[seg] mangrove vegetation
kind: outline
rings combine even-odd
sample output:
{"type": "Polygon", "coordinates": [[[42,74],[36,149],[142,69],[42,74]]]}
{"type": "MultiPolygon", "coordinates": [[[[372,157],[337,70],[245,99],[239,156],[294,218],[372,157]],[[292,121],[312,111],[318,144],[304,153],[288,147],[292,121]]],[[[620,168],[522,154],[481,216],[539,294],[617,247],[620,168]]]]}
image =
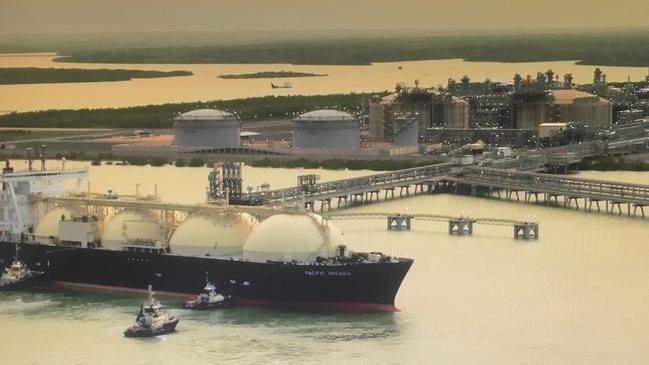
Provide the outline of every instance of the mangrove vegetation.
{"type": "Polygon", "coordinates": [[[189,76],[194,74],[189,71],[171,71],[167,72],[161,71],[128,70],[124,69],[93,69],[61,68],[43,68],[28,67],[24,68],[0,68],[0,85],[19,84],[52,83],[104,82],[117,81],[128,81],[135,78],[155,78],[166,77],[189,76]]]}
{"type": "Polygon", "coordinates": [[[375,62],[388,62],[459,58],[471,61],[517,62],[576,60],[581,64],[619,66],[649,66],[649,33],[637,31],[613,31],[597,33],[563,33],[492,35],[466,35],[379,37],[269,41],[225,44],[157,47],[93,49],[68,49],[60,52],[62,56],[56,61],[65,62],[112,63],[280,63],[303,64],[366,65],[375,62]]]}
{"type": "MultiPolygon", "coordinates": [[[[56,159],[62,159],[80,161],[91,161],[91,165],[98,166],[103,162],[107,165],[123,165],[144,166],[149,165],[153,167],[158,167],[168,165],[174,165],[177,167],[205,167],[206,161],[200,158],[192,158],[187,161],[181,158],[175,160],[162,156],[130,155],[125,156],[121,155],[116,155],[112,153],[97,153],[75,152],[68,153],[59,153],[55,155],[56,159]]],[[[13,158],[20,158],[21,156],[17,154],[9,156],[13,158]]]]}
{"type": "Polygon", "coordinates": [[[226,79],[249,79],[272,78],[285,78],[312,77],[316,77],[327,76],[327,74],[319,74],[302,72],[284,71],[263,71],[261,72],[252,73],[246,74],[230,74],[220,75],[219,78],[226,79]]]}
{"type": "Polygon", "coordinates": [[[582,161],[579,165],[579,169],[587,171],[639,171],[637,172],[649,171],[649,163],[645,161],[639,160],[629,159],[619,156],[616,157],[608,156],[582,161]]]}
{"type": "Polygon", "coordinates": [[[212,108],[219,109],[235,113],[244,121],[267,120],[291,118],[301,113],[317,109],[328,108],[343,110],[350,112],[356,112],[360,110],[362,100],[376,95],[383,96],[386,92],[372,94],[339,94],[308,96],[272,96],[202,102],[178,103],[120,108],[87,109],[71,110],[52,110],[20,113],[16,112],[0,115],[0,127],[19,127],[23,128],[36,127],[67,128],[168,128],[172,126],[173,118],[181,113],[195,109],[212,108]]]}

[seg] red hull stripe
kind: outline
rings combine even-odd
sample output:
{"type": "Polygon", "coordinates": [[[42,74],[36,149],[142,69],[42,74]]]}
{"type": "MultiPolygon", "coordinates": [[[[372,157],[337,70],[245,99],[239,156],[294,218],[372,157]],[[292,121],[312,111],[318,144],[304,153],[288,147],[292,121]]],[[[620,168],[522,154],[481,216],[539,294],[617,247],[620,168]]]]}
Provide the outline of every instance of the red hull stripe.
{"type": "MultiPolygon", "coordinates": [[[[66,289],[79,290],[106,292],[118,292],[123,293],[144,294],[148,294],[148,289],[142,289],[122,287],[93,284],[59,281],[54,281],[55,286],[66,289]]],[[[165,297],[183,299],[196,299],[196,294],[183,293],[163,291],[157,291],[154,287],[154,291],[158,296],[165,297]]]]}
{"type": "Polygon", "coordinates": [[[240,301],[243,303],[251,306],[264,307],[297,308],[317,308],[344,311],[372,311],[393,312],[397,312],[399,311],[394,305],[375,303],[334,302],[283,302],[267,301],[246,299],[240,301]]]}
{"type": "MultiPolygon", "coordinates": [[[[280,302],[246,299],[240,301],[242,304],[251,306],[264,307],[299,308],[314,308],[329,309],[345,311],[373,311],[394,312],[399,311],[394,305],[375,303],[332,302],[280,302]]],[[[55,286],[66,289],[108,292],[115,292],[139,294],[147,294],[149,289],[141,289],[102,285],[61,281],[54,281],[55,286]]],[[[156,291],[154,287],[155,294],[159,296],[180,299],[195,299],[196,294],[162,291],[156,291]]]]}

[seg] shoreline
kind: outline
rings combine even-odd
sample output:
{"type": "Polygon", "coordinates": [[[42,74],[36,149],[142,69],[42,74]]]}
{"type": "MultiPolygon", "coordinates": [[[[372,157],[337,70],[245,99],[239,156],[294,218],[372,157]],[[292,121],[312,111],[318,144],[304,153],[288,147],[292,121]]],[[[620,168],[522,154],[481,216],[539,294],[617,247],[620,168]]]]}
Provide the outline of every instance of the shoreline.
{"type": "MultiPolygon", "coordinates": [[[[649,171],[649,161],[642,159],[642,153],[635,158],[619,157],[606,156],[608,157],[601,157],[596,159],[583,161],[577,165],[579,171],[587,171],[610,172],[620,171],[637,172],[645,172],[649,171]]],[[[645,154],[644,158],[649,158],[649,155],[645,154]]]]}
{"type": "MultiPolygon", "coordinates": [[[[248,166],[262,168],[311,169],[322,169],[336,171],[348,170],[353,171],[361,170],[382,171],[390,171],[445,163],[446,161],[439,159],[424,160],[412,159],[387,159],[383,158],[369,159],[336,158],[320,159],[294,158],[288,159],[266,158],[246,161],[240,161],[248,166]]],[[[180,158],[157,156],[136,155],[124,156],[107,153],[91,154],[74,152],[72,153],[58,153],[50,159],[59,160],[64,158],[69,161],[88,162],[93,166],[113,165],[118,166],[140,166],[161,167],[165,166],[186,167],[210,167],[212,159],[194,157],[180,158]]],[[[9,155],[0,155],[0,160],[19,160],[24,159],[23,155],[16,153],[9,155]]]]}
{"type": "MultiPolygon", "coordinates": [[[[58,62],[91,63],[171,63],[281,63],[307,65],[311,64],[344,65],[358,65],[379,62],[398,62],[458,58],[489,62],[539,62],[574,59],[586,65],[645,67],[649,65],[649,58],[646,54],[648,35],[634,31],[613,31],[595,35],[590,32],[563,32],[540,34],[501,34],[496,36],[487,34],[434,36],[428,35],[391,37],[343,38],[323,38],[306,41],[290,41],[286,39],[262,40],[244,43],[216,44],[204,41],[190,45],[169,45],[161,46],[149,44],[116,45],[113,49],[98,51],[89,46],[67,49],[63,46],[49,45],[50,49],[59,49],[58,62]]],[[[43,46],[36,45],[30,48],[36,50],[43,46]]]]}
{"type": "Polygon", "coordinates": [[[171,77],[180,77],[193,76],[194,72],[181,70],[165,71],[130,69],[119,68],[111,69],[104,68],[96,69],[72,68],[30,67],[0,67],[0,85],[25,85],[48,84],[92,83],[107,82],[116,82],[131,81],[137,79],[151,79],[171,77]]]}
{"type": "MultiPolygon", "coordinates": [[[[399,159],[387,159],[383,157],[359,159],[349,158],[324,158],[320,159],[298,158],[263,158],[241,161],[250,167],[267,168],[306,169],[322,169],[336,171],[346,170],[353,171],[357,170],[390,171],[439,164],[447,162],[441,159],[423,160],[419,158],[409,158],[403,156],[399,159]]],[[[56,160],[65,159],[71,161],[88,162],[93,166],[107,165],[122,166],[140,166],[161,167],[165,166],[186,167],[210,167],[213,158],[205,158],[186,156],[188,158],[168,156],[140,155],[119,155],[111,153],[100,153],[96,154],[80,152],[81,153],[73,152],[69,153],[58,153],[52,158],[56,160]]],[[[577,170],[571,170],[569,174],[581,172],[649,172],[649,161],[630,159],[619,157],[605,157],[592,161],[587,161],[576,165],[577,170]]],[[[18,153],[0,154],[0,160],[17,160],[24,159],[24,156],[18,153]]],[[[235,155],[225,159],[221,155],[219,160],[236,161],[235,155]]]]}
{"type": "Polygon", "coordinates": [[[300,113],[325,107],[334,108],[351,112],[360,111],[362,98],[388,95],[388,90],[378,92],[352,93],[341,93],[314,95],[265,96],[259,97],[242,98],[158,104],[139,106],[111,108],[77,109],[54,109],[26,112],[17,112],[0,115],[0,123],[4,127],[28,129],[33,128],[112,128],[137,129],[141,128],[154,129],[163,129],[172,127],[173,118],[180,113],[196,109],[213,108],[236,113],[244,123],[259,120],[273,120],[291,118],[300,113]]]}

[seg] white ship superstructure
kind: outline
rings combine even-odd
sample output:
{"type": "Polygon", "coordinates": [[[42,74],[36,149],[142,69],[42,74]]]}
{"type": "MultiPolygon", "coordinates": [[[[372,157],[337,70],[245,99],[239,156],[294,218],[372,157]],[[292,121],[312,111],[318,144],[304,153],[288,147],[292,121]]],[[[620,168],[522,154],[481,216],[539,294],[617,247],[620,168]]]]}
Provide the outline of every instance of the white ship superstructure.
{"type": "MultiPolygon", "coordinates": [[[[80,191],[83,179],[87,177],[88,167],[71,169],[46,170],[43,162],[39,170],[29,168],[25,171],[14,171],[8,161],[3,169],[0,178],[2,189],[0,193],[0,202],[2,209],[0,224],[0,235],[7,235],[14,239],[24,234],[33,232],[36,217],[32,208],[32,203],[35,198],[42,197],[59,197],[66,194],[65,179],[76,179],[75,191],[80,191]]],[[[33,165],[30,160],[29,166],[33,165]]]]}

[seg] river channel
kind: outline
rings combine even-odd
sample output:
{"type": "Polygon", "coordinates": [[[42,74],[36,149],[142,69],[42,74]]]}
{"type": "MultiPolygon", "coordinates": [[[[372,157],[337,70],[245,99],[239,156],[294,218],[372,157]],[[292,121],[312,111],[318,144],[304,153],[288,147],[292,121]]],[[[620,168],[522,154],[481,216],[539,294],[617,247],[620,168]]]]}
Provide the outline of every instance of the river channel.
{"type": "MultiPolygon", "coordinates": [[[[416,259],[397,296],[397,314],[349,314],[295,313],[264,309],[244,308],[208,313],[193,313],[180,309],[180,302],[163,298],[161,302],[182,318],[177,333],[150,340],[127,340],[120,333],[133,319],[141,298],[137,296],[63,292],[28,294],[20,293],[0,294],[0,346],[4,358],[13,364],[49,363],[54,364],[146,364],[211,363],[234,364],[320,364],[325,363],[378,364],[645,364],[649,354],[649,264],[649,220],[639,219],[520,203],[447,195],[423,195],[354,208],[348,211],[380,211],[460,215],[539,220],[541,237],[535,241],[516,241],[509,227],[476,226],[473,236],[449,236],[445,223],[415,221],[411,232],[387,232],[383,221],[336,221],[351,249],[379,251],[416,259]]],[[[137,183],[144,194],[151,194],[155,183],[164,201],[202,202],[209,168],[90,166],[91,191],[101,192],[109,188],[124,194],[133,194],[137,183]]],[[[370,172],[244,168],[244,184],[254,186],[267,182],[274,187],[292,186],[299,174],[318,173],[323,181],[366,174],[370,172]]],[[[649,173],[615,172],[600,173],[588,172],[579,176],[640,183],[648,183],[649,173]]]]}
{"type": "MultiPolygon", "coordinates": [[[[276,95],[312,95],[357,92],[375,92],[394,89],[396,83],[403,82],[412,86],[417,79],[424,86],[446,85],[448,78],[460,79],[465,73],[475,80],[510,81],[516,73],[535,75],[539,71],[554,70],[557,74],[573,73],[575,83],[591,83],[595,66],[576,65],[574,61],[520,63],[468,62],[459,59],[378,63],[367,66],[297,65],[283,64],[97,64],[52,62],[54,54],[0,54],[0,67],[41,67],[98,69],[96,68],[155,70],[163,71],[184,70],[193,72],[194,76],[147,79],[135,79],[130,81],[13,85],[0,85],[0,112],[42,110],[47,109],[112,108],[142,105],[214,100],[276,95]],[[328,75],[323,77],[264,79],[220,79],[218,75],[229,74],[256,73],[261,71],[286,71],[305,72],[328,75]],[[290,80],[294,86],[290,89],[272,89],[270,82],[280,83],[290,80]]],[[[601,67],[608,76],[609,81],[643,80],[647,72],[645,67],[601,67]]]]}

